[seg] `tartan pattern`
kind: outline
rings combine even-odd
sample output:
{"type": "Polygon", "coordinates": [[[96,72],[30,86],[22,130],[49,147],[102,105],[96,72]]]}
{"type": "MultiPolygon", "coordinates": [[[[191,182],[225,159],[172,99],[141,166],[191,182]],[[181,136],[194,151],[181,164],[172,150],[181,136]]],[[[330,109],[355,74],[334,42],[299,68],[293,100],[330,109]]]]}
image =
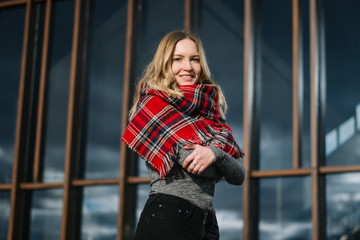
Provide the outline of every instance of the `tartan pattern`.
{"type": "Polygon", "coordinates": [[[184,94],[184,98],[171,98],[165,92],[146,88],[142,90],[142,95],[137,107],[135,115],[129,124],[122,138],[125,143],[141,157],[151,164],[159,173],[160,177],[165,176],[173,166],[176,155],[176,144],[185,145],[198,144],[206,146],[214,145],[218,146],[231,155],[236,158],[243,157],[243,153],[235,141],[231,129],[220,116],[218,108],[216,106],[218,99],[217,92],[212,86],[200,85],[183,85],[179,88],[184,94]]]}

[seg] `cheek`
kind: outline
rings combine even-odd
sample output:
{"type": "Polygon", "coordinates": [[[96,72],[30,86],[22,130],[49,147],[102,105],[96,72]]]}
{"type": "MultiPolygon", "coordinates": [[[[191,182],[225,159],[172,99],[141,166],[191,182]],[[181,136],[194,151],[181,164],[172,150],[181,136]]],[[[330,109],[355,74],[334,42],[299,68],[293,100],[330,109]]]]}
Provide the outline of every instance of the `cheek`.
{"type": "Polygon", "coordinates": [[[197,65],[195,69],[195,71],[197,75],[201,75],[202,71],[201,66],[199,65],[197,65]]]}
{"type": "Polygon", "coordinates": [[[175,76],[178,71],[178,68],[176,64],[177,63],[173,63],[171,66],[171,68],[172,72],[175,76]]]}

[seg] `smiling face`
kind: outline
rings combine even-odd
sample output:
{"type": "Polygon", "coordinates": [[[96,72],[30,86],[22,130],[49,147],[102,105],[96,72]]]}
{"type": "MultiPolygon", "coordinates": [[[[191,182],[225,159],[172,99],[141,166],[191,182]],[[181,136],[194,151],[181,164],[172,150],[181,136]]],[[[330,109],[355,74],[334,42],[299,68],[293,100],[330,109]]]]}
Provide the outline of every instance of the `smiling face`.
{"type": "Polygon", "coordinates": [[[202,69],[201,70],[200,57],[199,52],[195,42],[190,39],[186,38],[181,40],[177,42],[174,52],[173,52],[171,68],[176,80],[179,85],[187,85],[196,84],[200,77],[202,69]]]}

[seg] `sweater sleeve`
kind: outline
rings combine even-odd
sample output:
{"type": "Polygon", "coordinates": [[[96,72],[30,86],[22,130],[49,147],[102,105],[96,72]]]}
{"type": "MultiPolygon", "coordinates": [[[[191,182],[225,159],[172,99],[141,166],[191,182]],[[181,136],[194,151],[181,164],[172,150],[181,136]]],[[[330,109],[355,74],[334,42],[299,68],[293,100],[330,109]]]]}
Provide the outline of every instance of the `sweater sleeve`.
{"type": "Polygon", "coordinates": [[[224,177],[227,182],[234,185],[240,185],[243,183],[245,176],[245,170],[243,164],[240,159],[236,159],[218,147],[216,146],[209,146],[210,149],[214,152],[215,158],[215,163],[212,165],[215,165],[224,177]]]}

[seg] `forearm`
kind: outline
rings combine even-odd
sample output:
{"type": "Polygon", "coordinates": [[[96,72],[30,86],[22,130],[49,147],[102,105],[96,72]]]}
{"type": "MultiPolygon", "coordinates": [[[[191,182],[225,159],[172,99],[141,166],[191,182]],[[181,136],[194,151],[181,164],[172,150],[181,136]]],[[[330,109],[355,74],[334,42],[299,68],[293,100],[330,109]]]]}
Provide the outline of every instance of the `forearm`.
{"type": "Polygon", "coordinates": [[[245,170],[243,165],[240,160],[241,159],[236,159],[218,147],[216,146],[209,146],[210,149],[214,152],[215,156],[215,163],[211,166],[216,166],[223,176],[224,176],[226,181],[231,184],[236,185],[240,185],[243,183],[245,176],[245,170]]]}

